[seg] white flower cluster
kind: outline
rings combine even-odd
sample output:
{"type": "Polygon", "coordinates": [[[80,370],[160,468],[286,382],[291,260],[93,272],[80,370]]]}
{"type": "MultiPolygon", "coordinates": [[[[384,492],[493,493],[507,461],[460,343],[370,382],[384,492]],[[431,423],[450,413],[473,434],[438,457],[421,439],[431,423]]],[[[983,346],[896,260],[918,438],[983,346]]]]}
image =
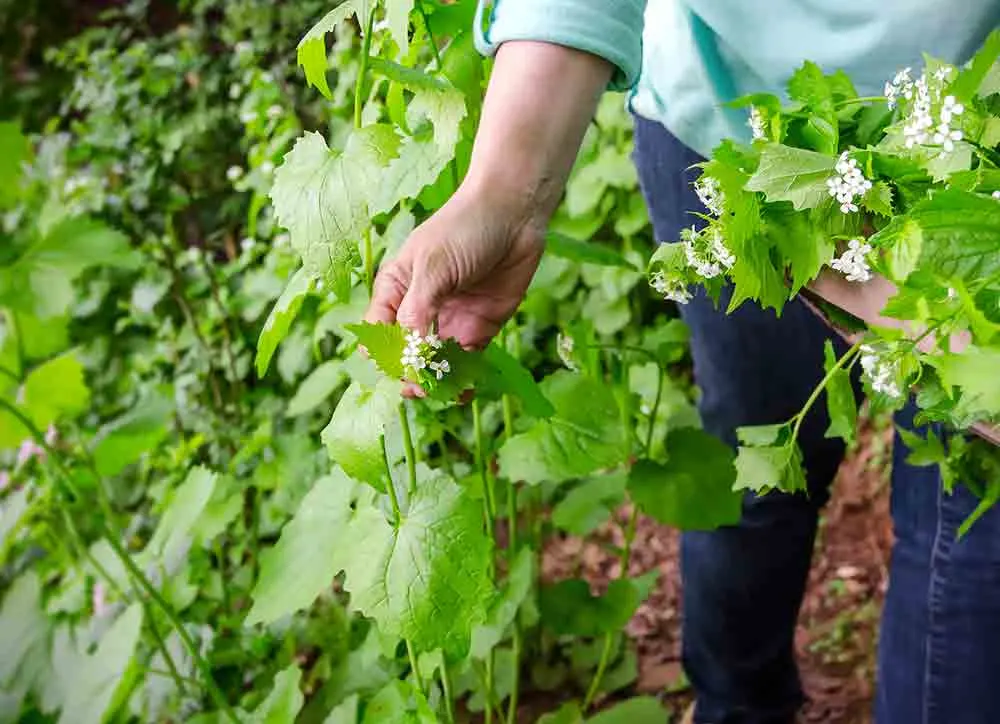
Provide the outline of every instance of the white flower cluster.
{"type": "Polygon", "coordinates": [[[993,199],[1000,200],[1000,190],[996,191],[993,191],[991,195],[993,199]]]}
{"type": "Polygon", "coordinates": [[[724,211],[725,196],[719,185],[718,181],[714,177],[702,175],[694,185],[694,189],[699,199],[709,211],[713,215],[718,217],[722,215],[724,211]]]}
{"type": "Polygon", "coordinates": [[[431,333],[423,337],[416,331],[411,331],[406,338],[407,345],[404,350],[401,359],[402,366],[417,371],[428,369],[435,373],[436,379],[441,380],[450,370],[450,363],[446,360],[435,360],[434,357],[444,344],[435,334],[431,333]]]}
{"type": "Polygon", "coordinates": [[[575,346],[575,342],[572,337],[559,333],[557,336],[556,346],[558,355],[561,361],[566,368],[572,371],[578,371],[579,367],[573,358],[573,354],[575,346]]]}
{"type": "Polygon", "coordinates": [[[911,67],[904,68],[890,81],[886,83],[884,91],[890,109],[900,105],[901,98],[912,104],[903,129],[904,143],[907,148],[932,143],[942,147],[942,156],[954,151],[955,143],[963,139],[962,131],[951,126],[953,120],[964,113],[964,107],[953,95],[941,98],[943,86],[954,71],[953,67],[945,65],[937,69],[929,81],[926,72],[914,81],[911,77],[911,67]],[[940,101],[937,120],[933,113],[933,105],[940,101]]]}
{"type": "Polygon", "coordinates": [[[748,125],[751,130],[753,140],[762,140],[767,138],[764,119],[758,108],[751,106],[749,113],[748,125]]]}
{"type": "Polygon", "coordinates": [[[866,379],[874,391],[892,398],[902,397],[898,382],[899,370],[899,362],[887,359],[884,351],[879,350],[871,345],[863,345],[860,349],[861,354],[860,361],[866,379]]]}
{"type": "Polygon", "coordinates": [[[679,277],[672,277],[668,280],[662,271],[657,271],[650,276],[649,283],[652,288],[665,299],[680,304],[687,304],[692,298],[685,280],[679,277]]]}
{"type": "Polygon", "coordinates": [[[872,182],[865,178],[856,161],[848,157],[848,151],[841,153],[835,168],[838,175],[827,180],[829,195],[836,198],[840,205],[841,212],[846,214],[859,211],[855,198],[864,196],[872,187],[872,182]]]}
{"type": "Polygon", "coordinates": [[[836,257],[831,261],[830,266],[845,275],[848,282],[866,282],[873,278],[867,258],[872,250],[871,245],[861,239],[851,239],[847,248],[840,257],[836,257]]]}
{"type": "Polygon", "coordinates": [[[688,263],[698,275],[706,279],[712,279],[720,275],[725,271],[731,269],[736,262],[736,258],[725,245],[721,230],[715,226],[711,226],[706,230],[700,233],[693,228],[683,230],[681,236],[686,258],[688,263]]]}

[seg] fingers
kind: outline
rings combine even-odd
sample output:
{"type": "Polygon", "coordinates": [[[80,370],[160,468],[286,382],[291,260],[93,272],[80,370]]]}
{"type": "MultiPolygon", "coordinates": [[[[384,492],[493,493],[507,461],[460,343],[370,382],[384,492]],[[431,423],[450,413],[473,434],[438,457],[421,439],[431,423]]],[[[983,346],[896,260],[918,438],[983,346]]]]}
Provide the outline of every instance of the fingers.
{"type": "Polygon", "coordinates": [[[397,309],[396,320],[402,327],[423,333],[427,333],[433,328],[436,321],[439,309],[441,291],[428,274],[421,274],[419,270],[414,275],[397,309]]]}
{"type": "Polygon", "coordinates": [[[375,279],[372,296],[364,318],[366,322],[392,324],[396,322],[398,310],[406,293],[410,280],[410,266],[404,258],[384,265],[379,271],[375,279]]]}

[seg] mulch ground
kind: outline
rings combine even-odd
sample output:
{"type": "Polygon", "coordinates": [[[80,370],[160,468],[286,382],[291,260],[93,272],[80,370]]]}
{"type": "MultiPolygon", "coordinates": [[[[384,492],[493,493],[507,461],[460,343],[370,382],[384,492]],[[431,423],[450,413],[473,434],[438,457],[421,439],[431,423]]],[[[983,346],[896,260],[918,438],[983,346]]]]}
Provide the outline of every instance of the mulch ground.
{"type": "MultiPolygon", "coordinates": [[[[800,716],[801,723],[860,724],[870,722],[878,622],[887,582],[887,566],[892,537],[888,508],[887,467],[891,430],[864,429],[860,447],[843,464],[822,522],[807,593],[799,617],[796,646],[808,701],[800,716]]],[[[639,658],[639,678],[631,693],[659,694],[679,714],[692,698],[680,664],[680,585],[677,532],[647,519],[639,519],[630,574],[637,575],[657,567],[660,571],[659,585],[630,623],[627,634],[634,640],[639,658]]],[[[567,537],[552,540],[543,557],[543,575],[551,580],[580,571],[598,590],[619,575],[618,563],[607,543],[622,544],[619,526],[609,524],[587,539],[567,537]]],[[[627,509],[617,513],[627,521],[627,509]]]]}

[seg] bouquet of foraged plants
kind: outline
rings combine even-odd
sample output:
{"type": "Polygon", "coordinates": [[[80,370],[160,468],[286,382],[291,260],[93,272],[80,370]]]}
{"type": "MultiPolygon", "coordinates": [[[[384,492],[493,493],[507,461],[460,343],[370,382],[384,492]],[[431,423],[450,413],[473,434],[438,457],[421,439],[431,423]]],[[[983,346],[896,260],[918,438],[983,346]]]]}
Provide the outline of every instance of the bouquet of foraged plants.
{"type": "Polygon", "coordinates": [[[805,484],[796,439],[801,420],[825,389],[831,420],[830,435],[853,438],[856,410],[850,384],[850,368],[858,363],[871,405],[884,411],[901,408],[915,388],[918,424],[935,423],[980,434],[942,437],[932,426],[926,437],[902,431],[918,462],[941,465],[948,486],[960,479],[983,497],[982,512],[1000,496],[1000,461],[995,424],[1000,417],[1000,103],[1000,32],[993,32],[976,56],[961,69],[927,56],[923,70],[904,68],[885,84],[884,97],[860,97],[845,73],[826,74],[807,61],[787,83],[788,104],[770,94],[751,95],[732,104],[749,109],[750,145],[725,140],[703,164],[695,188],[708,213],[695,214],[705,222],[684,232],[678,243],[662,245],[649,264],[649,282],[664,298],[683,304],[691,299],[692,285],[701,285],[717,302],[724,287],[731,284],[730,311],[749,301],[780,312],[786,303],[800,294],[853,343],[839,359],[828,345],[826,375],[798,416],[781,425],[740,429],[737,488],[802,490],[805,484]]]}

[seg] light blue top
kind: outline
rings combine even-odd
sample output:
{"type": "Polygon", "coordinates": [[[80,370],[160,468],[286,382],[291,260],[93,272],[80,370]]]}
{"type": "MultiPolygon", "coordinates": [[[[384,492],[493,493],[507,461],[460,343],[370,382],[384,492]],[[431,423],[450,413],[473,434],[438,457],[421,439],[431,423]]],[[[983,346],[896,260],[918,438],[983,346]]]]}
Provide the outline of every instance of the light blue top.
{"type": "Polygon", "coordinates": [[[805,60],[812,60],[828,72],[846,70],[862,95],[880,95],[885,82],[904,66],[921,67],[922,52],[957,64],[966,61],[1000,22],[1000,0],[492,0],[479,0],[481,15],[476,25],[479,50],[489,55],[506,40],[542,40],[587,51],[608,59],[618,68],[612,87],[628,90],[632,111],[662,123],[691,148],[706,156],[725,137],[749,139],[745,112],[724,109],[721,104],[752,91],[782,94],[787,77],[805,60]]]}

